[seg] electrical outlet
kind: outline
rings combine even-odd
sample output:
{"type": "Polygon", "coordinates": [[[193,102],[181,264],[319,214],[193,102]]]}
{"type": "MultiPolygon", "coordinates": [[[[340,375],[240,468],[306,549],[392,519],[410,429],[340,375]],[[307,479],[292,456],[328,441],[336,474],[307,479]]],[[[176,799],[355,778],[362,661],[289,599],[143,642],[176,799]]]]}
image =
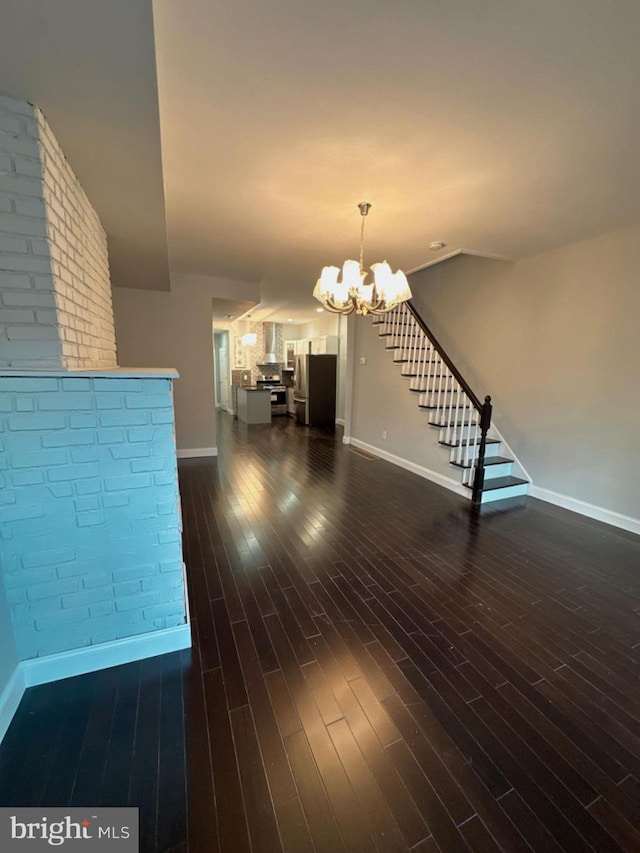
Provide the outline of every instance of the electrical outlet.
{"type": "Polygon", "coordinates": [[[382,439],[385,440],[387,439],[387,432],[388,431],[384,430],[382,432],[382,439]]]}
{"type": "Polygon", "coordinates": [[[359,362],[361,365],[365,365],[367,360],[366,361],[366,357],[360,357],[359,362]]]}

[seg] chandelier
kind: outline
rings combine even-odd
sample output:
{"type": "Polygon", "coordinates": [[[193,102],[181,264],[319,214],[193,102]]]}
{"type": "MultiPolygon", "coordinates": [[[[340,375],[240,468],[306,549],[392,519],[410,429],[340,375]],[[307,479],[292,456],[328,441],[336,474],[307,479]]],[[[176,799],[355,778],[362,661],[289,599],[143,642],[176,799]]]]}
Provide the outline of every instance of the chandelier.
{"type": "Polygon", "coordinates": [[[374,281],[370,284],[364,284],[367,275],[364,269],[364,233],[365,219],[371,206],[369,203],[360,203],[358,207],[362,216],[360,246],[360,261],[345,260],[342,270],[342,280],[338,280],[340,272],[339,267],[325,265],[314,289],[313,296],[328,310],[335,313],[349,314],[355,311],[358,314],[382,314],[388,312],[398,304],[411,298],[411,292],[405,274],[399,270],[393,274],[387,261],[371,265],[374,281]]]}

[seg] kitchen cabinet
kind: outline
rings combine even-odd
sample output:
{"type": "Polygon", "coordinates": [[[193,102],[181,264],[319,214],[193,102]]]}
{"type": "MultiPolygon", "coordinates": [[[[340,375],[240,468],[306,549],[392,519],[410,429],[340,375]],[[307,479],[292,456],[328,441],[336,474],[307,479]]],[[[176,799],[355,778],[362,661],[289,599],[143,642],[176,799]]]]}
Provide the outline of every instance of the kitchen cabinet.
{"type": "Polygon", "coordinates": [[[309,339],[301,339],[296,341],[296,355],[302,355],[309,354],[310,350],[310,343],[309,339]]]}
{"type": "Polygon", "coordinates": [[[240,421],[248,424],[267,423],[271,423],[271,393],[269,388],[261,389],[239,387],[237,391],[237,416],[240,421]]]}
{"type": "Polygon", "coordinates": [[[297,352],[297,340],[290,340],[284,342],[285,362],[285,367],[290,368],[295,368],[295,357],[298,353],[297,352]]]}
{"type": "Polygon", "coordinates": [[[311,339],[311,354],[338,354],[339,339],[337,335],[328,335],[326,336],[322,336],[311,339]]]}

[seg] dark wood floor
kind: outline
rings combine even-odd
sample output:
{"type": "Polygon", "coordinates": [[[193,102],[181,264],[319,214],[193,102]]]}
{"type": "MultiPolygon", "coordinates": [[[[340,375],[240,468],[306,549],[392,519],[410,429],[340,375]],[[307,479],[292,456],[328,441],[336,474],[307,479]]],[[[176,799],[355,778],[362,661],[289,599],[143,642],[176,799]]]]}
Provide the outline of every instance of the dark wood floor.
{"type": "Polygon", "coordinates": [[[192,650],[29,690],[0,750],[0,804],[140,805],[143,849],[238,853],[370,851],[640,851],[639,601],[640,539],[531,499],[523,508],[474,516],[461,498],[386,463],[369,460],[344,446],[332,432],[298,427],[288,420],[248,428],[224,415],[220,419],[218,460],[188,460],[179,465],[195,646],[192,650]]]}

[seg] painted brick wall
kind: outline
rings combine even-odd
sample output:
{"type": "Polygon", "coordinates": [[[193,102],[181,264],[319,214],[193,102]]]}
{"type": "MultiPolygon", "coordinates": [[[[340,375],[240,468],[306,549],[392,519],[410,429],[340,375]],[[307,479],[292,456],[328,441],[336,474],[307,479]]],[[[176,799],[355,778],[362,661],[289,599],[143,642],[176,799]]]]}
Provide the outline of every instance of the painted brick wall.
{"type": "Polygon", "coordinates": [[[57,309],[57,319],[62,348],[62,366],[69,368],[101,368],[117,366],[115,332],[108,262],[107,239],[101,223],[42,113],[37,111],[42,169],[44,203],[46,210],[47,228],[57,309]]]}
{"type": "Polygon", "coordinates": [[[58,368],[62,363],[62,346],[57,327],[56,302],[48,239],[40,157],[38,116],[34,107],[24,102],[0,96],[0,366],[58,368]]]}
{"type": "Polygon", "coordinates": [[[172,380],[162,378],[44,376],[0,378],[0,555],[18,654],[24,660],[180,625],[186,622],[173,420],[172,380]]]}
{"type": "Polygon", "coordinates": [[[0,96],[0,366],[16,368],[102,368],[116,366],[115,335],[108,268],[106,236],[97,216],[40,111],[26,102],[0,96]]]}

